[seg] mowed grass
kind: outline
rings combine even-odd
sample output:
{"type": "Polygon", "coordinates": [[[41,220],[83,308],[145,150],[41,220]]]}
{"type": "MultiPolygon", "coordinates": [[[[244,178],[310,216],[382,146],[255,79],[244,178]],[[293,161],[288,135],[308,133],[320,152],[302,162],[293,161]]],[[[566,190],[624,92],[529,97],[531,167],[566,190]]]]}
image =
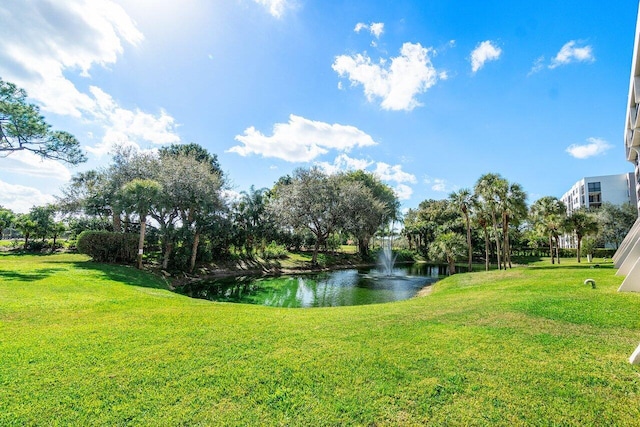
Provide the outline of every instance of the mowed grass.
{"type": "Polygon", "coordinates": [[[0,254],[0,425],[319,425],[636,425],[640,416],[640,368],[628,364],[628,357],[640,341],[640,294],[615,292],[623,279],[615,276],[611,264],[596,268],[564,261],[560,267],[541,263],[504,272],[496,271],[457,275],[438,283],[430,295],[398,303],[352,307],[312,309],[283,309],[195,300],[167,291],[163,281],[131,268],[95,264],[78,255],[20,256],[0,254]],[[587,277],[597,280],[596,290],[582,283],[587,277]]]}

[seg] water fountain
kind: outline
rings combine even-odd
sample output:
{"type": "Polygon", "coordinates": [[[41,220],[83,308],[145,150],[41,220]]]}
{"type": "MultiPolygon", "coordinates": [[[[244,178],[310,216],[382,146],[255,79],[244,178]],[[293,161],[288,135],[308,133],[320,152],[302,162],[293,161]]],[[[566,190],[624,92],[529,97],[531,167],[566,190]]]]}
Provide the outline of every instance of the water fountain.
{"type": "Polygon", "coordinates": [[[397,255],[394,255],[392,249],[392,237],[390,236],[383,240],[383,245],[382,250],[379,254],[377,262],[377,267],[384,275],[389,276],[393,276],[393,269],[397,255]]]}

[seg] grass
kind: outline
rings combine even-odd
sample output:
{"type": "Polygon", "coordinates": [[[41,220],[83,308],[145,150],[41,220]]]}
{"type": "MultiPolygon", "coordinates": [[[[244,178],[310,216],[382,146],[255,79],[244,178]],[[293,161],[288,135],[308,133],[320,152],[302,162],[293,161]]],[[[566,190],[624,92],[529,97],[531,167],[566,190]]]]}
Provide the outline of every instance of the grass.
{"type": "Polygon", "coordinates": [[[438,283],[429,296],[392,304],[316,309],[283,309],[195,300],[166,291],[163,281],[131,268],[93,264],[80,255],[23,256],[0,254],[0,425],[489,425],[637,425],[639,414],[640,369],[626,360],[640,340],[640,294],[615,292],[622,280],[608,264],[596,269],[567,260],[559,267],[542,262],[504,272],[495,271],[456,275],[438,283]],[[596,290],[582,283],[587,277],[597,280],[596,290]]]}

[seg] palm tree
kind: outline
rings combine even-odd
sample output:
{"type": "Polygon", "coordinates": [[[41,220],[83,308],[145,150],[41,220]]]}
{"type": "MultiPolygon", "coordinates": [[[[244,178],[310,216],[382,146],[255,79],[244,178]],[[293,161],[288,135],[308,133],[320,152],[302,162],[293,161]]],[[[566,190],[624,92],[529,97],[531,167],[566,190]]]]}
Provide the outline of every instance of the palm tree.
{"type": "Polygon", "coordinates": [[[461,211],[464,217],[466,225],[468,256],[468,271],[472,272],[472,260],[473,252],[471,236],[470,212],[474,204],[474,196],[469,189],[466,188],[450,194],[449,198],[453,205],[461,211]]]}
{"type": "Polygon", "coordinates": [[[448,233],[439,234],[429,247],[429,255],[430,259],[439,260],[446,260],[448,267],[448,275],[455,274],[455,260],[464,255],[464,238],[459,234],[452,232],[446,232],[448,233]]]}
{"type": "Polygon", "coordinates": [[[502,210],[503,234],[503,243],[505,262],[505,269],[507,262],[510,269],[512,268],[511,259],[511,252],[509,236],[509,226],[512,221],[518,222],[527,216],[526,200],[527,196],[521,185],[516,183],[513,183],[508,186],[507,191],[504,195],[504,199],[501,200],[502,210]]]}
{"type": "Polygon", "coordinates": [[[568,215],[566,219],[566,229],[574,232],[577,239],[577,260],[580,264],[581,256],[581,244],[582,238],[586,235],[597,233],[598,227],[597,220],[589,213],[582,209],[579,209],[568,215]]]}
{"type": "Polygon", "coordinates": [[[484,205],[474,198],[474,213],[473,220],[478,226],[482,228],[484,237],[485,245],[485,270],[489,272],[490,264],[490,238],[488,228],[491,222],[490,214],[486,211],[484,205]]]}
{"type": "Polygon", "coordinates": [[[498,226],[497,215],[501,214],[499,202],[502,192],[506,193],[507,181],[498,174],[487,173],[481,176],[476,183],[474,190],[483,205],[484,209],[488,211],[490,215],[495,239],[498,268],[502,269],[502,256],[500,238],[498,230],[498,226]]]}
{"type": "MultiPolygon", "coordinates": [[[[563,221],[566,216],[566,207],[563,202],[556,198],[551,196],[544,196],[532,204],[530,211],[530,215],[537,229],[542,233],[548,236],[551,260],[551,264],[555,264],[553,246],[554,239],[556,244],[556,255],[558,255],[558,239],[563,221]]],[[[556,256],[559,264],[561,260],[556,256]]]]}
{"type": "Polygon", "coordinates": [[[146,219],[152,206],[157,199],[162,189],[161,185],[155,181],[147,179],[134,179],[123,186],[122,191],[123,198],[127,207],[139,215],[140,221],[140,233],[137,260],[137,268],[142,270],[142,258],[144,245],[146,225],[146,219]]]}

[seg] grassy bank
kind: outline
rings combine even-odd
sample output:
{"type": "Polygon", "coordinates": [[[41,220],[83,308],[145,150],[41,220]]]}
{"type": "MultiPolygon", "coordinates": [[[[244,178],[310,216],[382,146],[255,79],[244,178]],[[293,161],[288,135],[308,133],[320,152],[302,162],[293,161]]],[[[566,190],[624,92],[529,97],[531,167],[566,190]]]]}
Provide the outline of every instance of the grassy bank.
{"type": "Polygon", "coordinates": [[[216,303],[191,299],[166,291],[163,281],[127,267],[95,265],[79,255],[17,256],[0,253],[0,425],[334,425],[338,424],[373,425],[473,424],[478,425],[635,425],[639,416],[640,370],[626,361],[640,341],[640,295],[615,292],[621,281],[609,264],[597,269],[564,261],[560,267],[540,263],[506,272],[495,271],[456,275],[437,284],[430,296],[392,304],[319,309],[283,309],[216,303]],[[597,280],[596,290],[582,283],[587,277],[597,280]]]}

